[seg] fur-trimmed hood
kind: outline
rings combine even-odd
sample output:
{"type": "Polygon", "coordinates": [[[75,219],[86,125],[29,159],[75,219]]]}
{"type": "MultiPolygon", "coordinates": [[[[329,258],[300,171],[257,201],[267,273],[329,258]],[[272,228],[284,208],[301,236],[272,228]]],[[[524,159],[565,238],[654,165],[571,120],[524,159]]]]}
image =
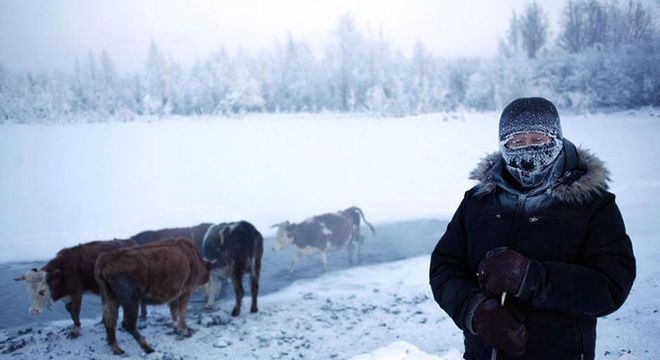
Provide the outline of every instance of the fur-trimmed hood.
{"type": "MultiPolygon", "coordinates": [[[[561,202],[576,203],[583,203],[589,201],[592,197],[609,188],[610,174],[603,161],[588,149],[576,148],[568,139],[563,139],[565,162],[564,171],[557,181],[545,190],[546,194],[561,202]]],[[[503,171],[504,166],[495,166],[503,162],[501,151],[497,151],[483,158],[469,175],[470,179],[478,181],[476,195],[483,195],[493,192],[501,184],[497,181],[501,174],[496,173],[499,167],[503,171]]]]}

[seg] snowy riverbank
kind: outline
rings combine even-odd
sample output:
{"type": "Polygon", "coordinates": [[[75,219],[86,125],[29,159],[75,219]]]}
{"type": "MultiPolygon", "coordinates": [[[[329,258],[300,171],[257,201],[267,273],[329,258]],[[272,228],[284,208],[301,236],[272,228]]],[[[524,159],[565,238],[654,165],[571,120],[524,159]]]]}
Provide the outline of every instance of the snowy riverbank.
{"type": "MultiPolygon", "coordinates": [[[[253,221],[268,237],[270,224],[286,219],[298,221],[309,215],[359,204],[372,222],[426,218],[447,218],[453,213],[465,190],[473,184],[466,177],[481,156],[496,149],[497,113],[469,113],[453,118],[439,114],[393,119],[324,115],[275,115],[230,119],[167,120],[158,123],[86,124],[43,126],[0,125],[0,166],[8,175],[0,179],[0,262],[48,259],[60,248],[90,240],[127,236],[146,229],[243,218],[253,221]]],[[[299,358],[346,358],[379,350],[401,339],[429,354],[454,359],[463,347],[461,333],[433,302],[427,283],[428,258],[416,257],[408,260],[337,271],[302,281],[260,299],[262,313],[229,319],[226,312],[231,306],[223,300],[221,312],[197,318],[192,310],[190,323],[197,331],[191,339],[176,341],[169,331],[165,308],[153,313],[145,334],[160,353],[148,358],[299,358]]],[[[599,321],[596,354],[597,359],[655,359],[660,357],[660,344],[654,340],[660,325],[660,246],[657,240],[660,229],[660,117],[655,109],[583,116],[561,116],[564,135],[578,145],[590,148],[604,160],[612,173],[612,184],[637,256],[639,273],[629,298],[621,310],[599,321]]],[[[70,341],[64,338],[70,320],[24,326],[0,333],[0,357],[34,359],[51,357],[64,359],[109,357],[99,314],[85,319],[81,338],[70,341]]],[[[123,332],[118,339],[132,357],[142,356],[133,340],[123,332]]]]}
{"type": "MultiPolygon", "coordinates": [[[[422,256],[400,261],[344,270],[326,274],[318,278],[298,281],[282,291],[261,297],[259,314],[249,314],[246,303],[243,314],[233,320],[228,314],[232,300],[221,301],[219,310],[213,313],[193,311],[189,314],[189,324],[195,331],[191,338],[180,340],[172,333],[167,309],[163,306],[153,308],[143,334],[157,351],[149,359],[346,359],[362,354],[361,359],[388,359],[401,352],[402,344],[391,344],[398,341],[404,341],[443,360],[457,360],[461,358],[462,334],[449,318],[437,307],[427,284],[428,256],[422,256]]],[[[657,329],[657,303],[648,302],[649,297],[657,296],[657,282],[645,275],[640,278],[629,300],[620,311],[600,321],[596,355],[598,359],[654,359],[660,352],[660,344],[652,340],[657,329]]],[[[3,331],[0,336],[0,358],[25,359],[114,359],[105,341],[105,333],[99,318],[84,320],[82,335],[74,340],[65,339],[70,321],[59,321],[14,332],[3,331]]],[[[144,357],[136,342],[126,332],[119,332],[118,340],[131,359],[144,357]]],[[[403,346],[403,351],[414,351],[411,347],[403,346]]]]}

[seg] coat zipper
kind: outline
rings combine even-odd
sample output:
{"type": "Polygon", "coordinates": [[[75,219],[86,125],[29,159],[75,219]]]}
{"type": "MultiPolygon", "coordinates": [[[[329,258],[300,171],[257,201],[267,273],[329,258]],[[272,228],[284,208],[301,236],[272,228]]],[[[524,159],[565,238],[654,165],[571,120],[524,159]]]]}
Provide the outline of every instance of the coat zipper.
{"type": "Polygon", "coordinates": [[[580,360],[584,360],[584,342],[582,330],[578,323],[576,318],[574,316],[573,318],[573,322],[577,330],[578,334],[579,345],[578,349],[580,353],[580,360]]]}
{"type": "MultiPolygon", "coordinates": [[[[517,218],[520,213],[521,212],[527,197],[524,193],[518,197],[515,211],[513,217],[509,232],[510,244],[511,249],[515,250],[516,238],[517,222],[518,222],[517,218]]],[[[583,335],[581,330],[575,318],[573,320],[579,335],[579,342],[580,360],[584,360],[584,352],[583,335]]],[[[530,217],[530,222],[538,221],[538,217],[535,217],[533,221],[530,217]]]]}
{"type": "Polygon", "coordinates": [[[519,222],[517,218],[522,209],[527,197],[525,194],[521,194],[518,198],[515,211],[513,216],[512,221],[509,232],[510,248],[515,250],[515,246],[516,240],[515,236],[517,228],[516,224],[519,222]]]}

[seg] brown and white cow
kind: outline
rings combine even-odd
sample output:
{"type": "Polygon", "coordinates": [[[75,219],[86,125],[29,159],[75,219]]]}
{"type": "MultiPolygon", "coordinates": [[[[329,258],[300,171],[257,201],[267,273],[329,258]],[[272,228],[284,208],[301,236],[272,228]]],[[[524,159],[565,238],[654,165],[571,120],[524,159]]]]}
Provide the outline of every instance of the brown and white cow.
{"type": "Polygon", "coordinates": [[[205,235],[197,245],[206,259],[216,262],[211,274],[210,280],[204,288],[207,298],[205,308],[214,309],[214,301],[221,288],[222,280],[230,278],[234,289],[236,300],[231,316],[239,316],[241,309],[242,299],[244,295],[242,280],[245,273],[249,273],[250,279],[252,303],[250,312],[254,313],[258,311],[257,302],[261,264],[263,252],[263,238],[259,231],[250,223],[246,221],[215,224],[209,227],[205,235]]]}
{"type": "Polygon", "coordinates": [[[117,249],[137,245],[133,240],[112,240],[110,241],[95,241],[60,250],[55,257],[39,270],[35,268],[30,270],[24,275],[15,279],[17,281],[26,281],[30,304],[29,310],[33,314],[39,314],[49,307],[51,303],[60,300],[64,303],[74,323],[68,337],[78,337],[81,324],[79,319],[83,293],[88,292],[99,294],[99,288],[94,276],[94,265],[100,254],[117,249]]]}
{"type": "Polygon", "coordinates": [[[192,335],[186,323],[187,307],[188,301],[194,289],[208,282],[211,266],[211,262],[205,262],[192,240],[185,238],[178,238],[153,242],[141,246],[119,249],[101,254],[96,263],[94,272],[103,300],[103,321],[107,335],[107,340],[114,354],[123,354],[124,352],[118,345],[116,339],[116,325],[119,305],[123,308],[123,316],[122,327],[132,335],[147,354],[154,351],[138,331],[137,324],[138,310],[140,302],[145,301],[151,304],[169,304],[175,331],[185,336],[192,335]]]}
{"type": "Polygon", "coordinates": [[[297,250],[289,269],[291,273],[301,257],[319,254],[323,264],[324,271],[327,270],[328,252],[331,248],[337,248],[346,247],[349,253],[349,263],[353,264],[354,259],[358,253],[362,241],[359,232],[360,215],[368,225],[361,210],[356,206],[342,211],[314,216],[300,223],[292,223],[288,221],[272,226],[278,228],[273,250],[277,251],[288,245],[294,245],[297,250]]]}

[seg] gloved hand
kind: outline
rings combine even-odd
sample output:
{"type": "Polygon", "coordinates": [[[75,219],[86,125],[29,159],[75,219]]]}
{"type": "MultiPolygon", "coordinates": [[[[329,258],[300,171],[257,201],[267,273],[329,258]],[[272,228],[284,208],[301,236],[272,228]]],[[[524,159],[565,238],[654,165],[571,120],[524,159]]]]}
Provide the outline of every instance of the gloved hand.
{"type": "Polygon", "coordinates": [[[513,356],[519,356],[525,353],[527,338],[526,328],[524,324],[524,316],[512,308],[500,305],[498,301],[493,298],[489,298],[480,304],[475,311],[473,318],[473,326],[474,332],[488,344],[513,356]]]}
{"type": "Polygon", "coordinates": [[[498,296],[505,292],[515,296],[519,295],[530,261],[528,258],[514,251],[504,247],[501,247],[490,250],[479,264],[477,275],[480,287],[490,296],[498,296]]]}

